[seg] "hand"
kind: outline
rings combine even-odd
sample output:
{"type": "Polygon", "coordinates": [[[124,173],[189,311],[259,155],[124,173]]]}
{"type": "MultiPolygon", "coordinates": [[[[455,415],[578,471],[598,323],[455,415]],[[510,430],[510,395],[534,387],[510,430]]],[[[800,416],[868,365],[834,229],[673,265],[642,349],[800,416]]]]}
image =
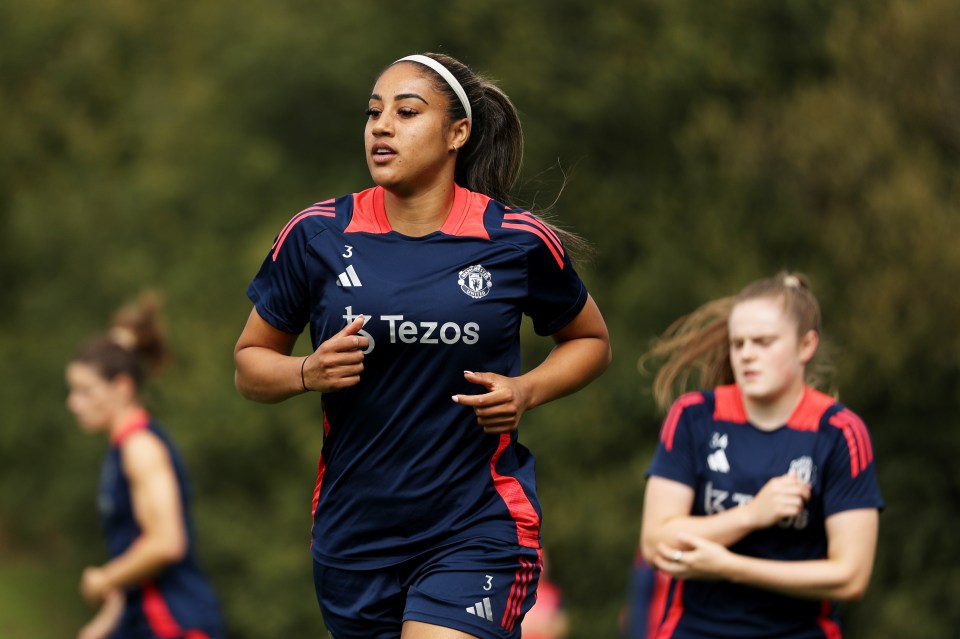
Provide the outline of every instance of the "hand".
{"type": "Polygon", "coordinates": [[[811,489],[808,483],[800,481],[794,473],[790,473],[770,479],[751,501],[743,506],[749,512],[755,528],[760,529],[767,528],[788,517],[796,516],[802,512],[805,502],[811,498],[811,489]]]}
{"type": "Polygon", "coordinates": [[[673,546],[660,542],[657,546],[657,554],[652,560],[656,567],[679,579],[700,579],[705,580],[726,578],[728,561],[733,554],[722,545],[698,536],[681,533],[677,535],[677,544],[673,546]]]}
{"type": "Polygon", "coordinates": [[[305,388],[311,391],[330,392],[356,385],[360,380],[360,374],[363,369],[364,350],[370,345],[367,337],[359,334],[364,324],[363,315],[357,318],[332,337],[325,341],[309,356],[303,365],[303,380],[305,388]]]}
{"type": "Polygon", "coordinates": [[[113,630],[113,626],[107,627],[96,618],[95,618],[81,628],[77,635],[77,639],[107,639],[113,630]]]}
{"type": "Polygon", "coordinates": [[[125,602],[123,593],[118,590],[110,590],[105,595],[103,604],[95,617],[80,629],[77,635],[77,639],[107,639],[116,628],[120,620],[125,602]]]}
{"type": "Polygon", "coordinates": [[[491,373],[477,373],[465,371],[464,376],[467,381],[485,387],[486,393],[475,395],[453,395],[452,400],[463,405],[473,407],[479,423],[487,434],[499,434],[511,432],[517,429],[520,419],[527,407],[527,397],[521,385],[516,379],[491,373]]]}
{"type": "Polygon", "coordinates": [[[83,597],[91,604],[98,604],[102,602],[107,594],[110,590],[105,571],[99,567],[88,567],[83,570],[80,587],[80,591],[83,597]]]}

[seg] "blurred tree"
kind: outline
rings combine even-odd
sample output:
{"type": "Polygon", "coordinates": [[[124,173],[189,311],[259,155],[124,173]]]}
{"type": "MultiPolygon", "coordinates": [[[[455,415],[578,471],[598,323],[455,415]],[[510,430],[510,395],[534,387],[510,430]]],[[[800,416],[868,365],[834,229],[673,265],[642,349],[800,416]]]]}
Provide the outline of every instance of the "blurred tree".
{"type": "MultiPolygon", "coordinates": [[[[553,576],[566,592],[575,638],[613,637],[639,529],[644,476],[660,422],[636,362],[652,336],[700,303],[784,267],[809,272],[823,302],[827,342],[837,354],[837,388],[872,428],[888,508],[883,518],[875,583],[864,602],[844,607],[848,638],[951,637],[959,623],[955,508],[960,478],[952,469],[960,447],[956,418],[960,385],[960,298],[953,289],[960,275],[960,99],[960,6],[951,0],[743,1],[644,0],[590,5],[572,0],[408,2],[396,9],[371,0],[314,2],[304,0],[138,3],[131,0],[8,0],[0,5],[0,277],[6,309],[0,319],[0,403],[0,558],[15,551],[41,559],[64,585],[77,583],[80,565],[103,559],[93,498],[102,443],[77,435],[63,405],[62,365],[84,335],[105,324],[109,310],[147,285],[163,289],[178,360],[156,387],[152,403],[183,448],[195,483],[201,556],[223,598],[232,638],[315,636],[322,625],[313,596],[308,549],[309,507],[321,438],[319,402],[303,399],[268,408],[240,400],[232,387],[232,348],[250,307],[243,293],[279,227],[306,204],[369,185],[362,154],[363,107],[377,72],[392,60],[414,51],[445,50],[500,81],[524,115],[527,149],[520,199],[591,240],[597,254],[579,267],[610,324],[616,357],[611,371],[585,391],[527,415],[521,438],[536,454],[553,576]]],[[[529,332],[524,361],[535,362],[550,346],[529,332]]]]}

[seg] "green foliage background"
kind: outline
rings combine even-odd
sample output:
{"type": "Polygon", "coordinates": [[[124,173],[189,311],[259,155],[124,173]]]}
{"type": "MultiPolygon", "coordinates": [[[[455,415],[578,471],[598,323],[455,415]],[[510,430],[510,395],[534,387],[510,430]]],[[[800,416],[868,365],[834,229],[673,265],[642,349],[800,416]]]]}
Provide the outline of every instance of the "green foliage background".
{"type": "MultiPolygon", "coordinates": [[[[375,76],[385,64],[412,51],[445,50],[498,80],[523,113],[527,145],[521,198],[533,208],[552,208],[558,222],[590,239],[597,255],[580,269],[610,326],[616,361],[605,376],[584,391],[527,415],[521,437],[536,455],[553,576],[565,590],[575,639],[614,638],[639,528],[644,474],[661,420],[635,362],[651,338],[682,313],[784,267],[808,272],[821,299],[841,397],[871,425],[885,498],[877,567],[866,599],[843,607],[848,638],[953,637],[960,624],[959,472],[960,308],[960,5],[953,0],[780,0],[487,1],[253,1],[1,0],[0,10],[0,351],[0,637],[69,637],[90,613],[74,593],[82,566],[104,561],[93,499],[104,441],[81,436],[64,409],[63,365],[83,338],[104,326],[114,308],[148,285],[164,291],[177,362],[152,390],[151,405],[177,440],[192,468],[201,558],[223,601],[231,638],[322,637],[312,586],[308,550],[309,508],[321,431],[317,397],[267,407],[244,401],[233,391],[232,347],[250,309],[244,291],[279,227],[306,204],[368,186],[362,151],[363,109],[375,76]]],[[[527,364],[542,356],[548,344],[527,339],[527,364]]]]}

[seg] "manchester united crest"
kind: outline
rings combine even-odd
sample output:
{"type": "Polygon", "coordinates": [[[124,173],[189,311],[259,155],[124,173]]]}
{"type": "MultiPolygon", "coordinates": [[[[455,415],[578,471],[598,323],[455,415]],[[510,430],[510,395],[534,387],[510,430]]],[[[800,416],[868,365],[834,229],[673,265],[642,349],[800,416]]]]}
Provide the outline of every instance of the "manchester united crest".
{"type": "Polygon", "coordinates": [[[488,294],[492,286],[492,279],[490,273],[479,264],[468,267],[460,271],[458,275],[458,283],[462,291],[466,294],[476,299],[482,298],[488,294]]]}

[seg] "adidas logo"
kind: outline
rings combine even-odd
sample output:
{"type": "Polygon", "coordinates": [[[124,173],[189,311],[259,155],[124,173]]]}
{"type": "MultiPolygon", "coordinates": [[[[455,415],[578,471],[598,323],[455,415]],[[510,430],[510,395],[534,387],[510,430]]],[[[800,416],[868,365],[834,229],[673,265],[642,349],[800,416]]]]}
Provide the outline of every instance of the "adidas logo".
{"type": "Polygon", "coordinates": [[[360,287],[362,284],[353,266],[354,265],[348,265],[344,272],[340,273],[338,277],[337,285],[347,287],[360,287]]]}
{"type": "Polygon", "coordinates": [[[485,597],[482,601],[477,602],[473,606],[465,608],[467,613],[483,618],[490,622],[493,622],[493,617],[491,603],[489,597],[485,597]]]}
{"type": "Polygon", "coordinates": [[[730,470],[729,462],[723,449],[719,449],[709,455],[707,459],[708,467],[713,471],[721,473],[728,473],[730,470]]]}

